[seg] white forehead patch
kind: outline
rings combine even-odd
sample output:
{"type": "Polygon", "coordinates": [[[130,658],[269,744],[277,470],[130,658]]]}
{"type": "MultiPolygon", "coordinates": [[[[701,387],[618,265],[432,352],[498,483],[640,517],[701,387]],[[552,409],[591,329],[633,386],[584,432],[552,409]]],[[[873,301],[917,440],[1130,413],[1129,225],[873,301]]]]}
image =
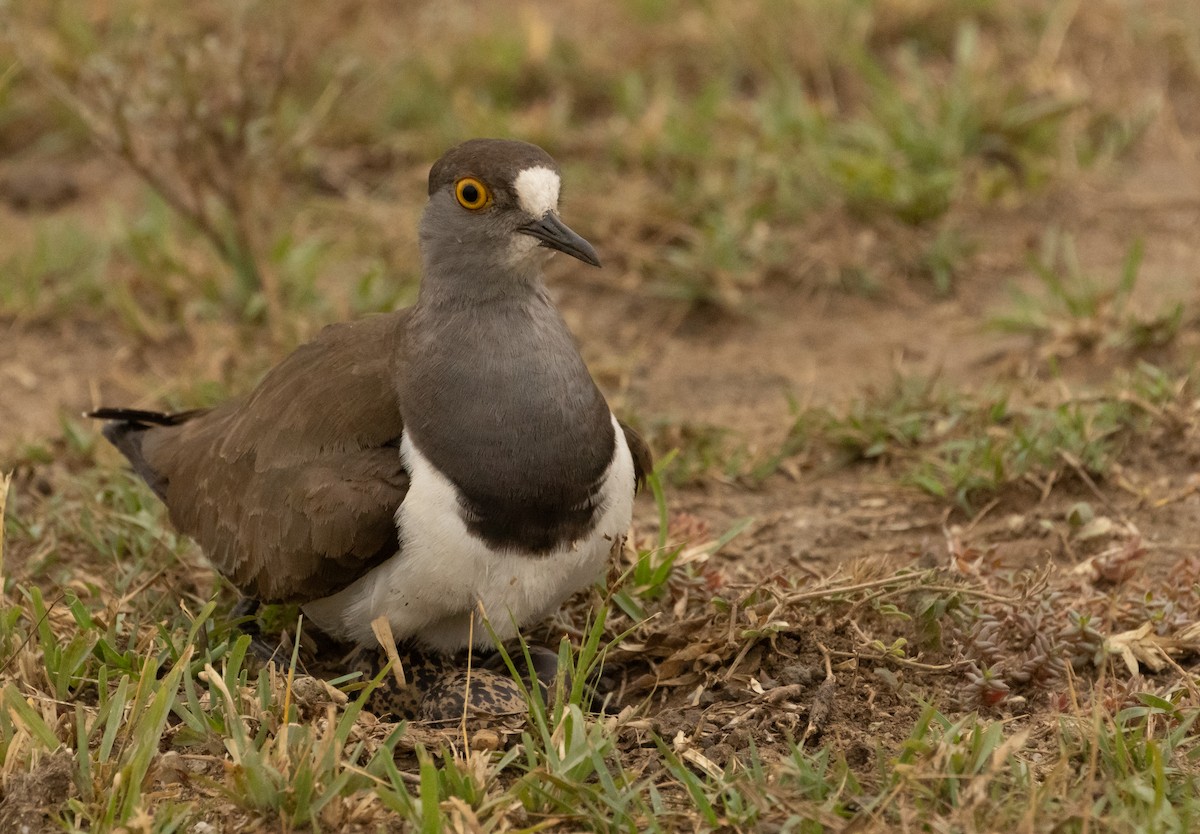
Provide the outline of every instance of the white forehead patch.
{"type": "Polygon", "coordinates": [[[541,218],[548,212],[557,209],[561,183],[559,175],[552,170],[542,166],[538,166],[522,170],[513,183],[515,188],[521,208],[534,217],[541,218]]]}

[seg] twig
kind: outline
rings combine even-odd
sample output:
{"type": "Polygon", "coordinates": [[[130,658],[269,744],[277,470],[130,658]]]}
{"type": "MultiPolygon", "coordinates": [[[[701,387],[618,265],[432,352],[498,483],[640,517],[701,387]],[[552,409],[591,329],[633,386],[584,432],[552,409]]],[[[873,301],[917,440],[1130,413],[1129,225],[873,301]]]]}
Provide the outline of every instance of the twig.
{"type": "Polygon", "coordinates": [[[770,704],[775,705],[792,697],[802,694],[807,687],[805,684],[790,684],[788,685],[778,686],[768,691],[765,695],[766,702],[770,704]]]}
{"type": "Polygon", "coordinates": [[[864,603],[893,596],[921,591],[937,591],[949,593],[956,593],[1006,605],[1014,605],[1024,602],[1027,597],[1023,595],[1010,597],[1003,596],[968,586],[961,586],[938,584],[931,584],[904,588],[892,589],[872,595],[858,602],[855,606],[860,606],[864,603]]]}
{"type": "Polygon", "coordinates": [[[5,521],[6,513],[7,497],[12,477],[12,472],[6,473],[0,472],[0,589],[3,588],[5,521]]]}
{"type": "Polygon", "coordinates": [[[981,509],[967,524],[963,531],[964,533],[968,533],[976,527],[994,508],[1000,504],[1000,498],[994,498],[981,509]]]}
{"type": "MultiPolygon", "coordinates": [[[[470,742],[467,732],[467,723],[470,700],[470,688],[473,670],[474,631],[475,619],[475,613],[472,611],[468,624],[468,639],[466,673],[464,684],[463,705],[459,728],[463,744],[464,756],[470,756],[470,742]]],[[[481,599],[476,603],[480,616],[485,620],[487,619],[486,610],[481,599]]]]}
{"type": "Polygon", "coordinates": [[[1124,525],[1129,526],[1130,522],[1123,512],[1112,503],[1109,498],[1101,492],[1093,479],[1086,472],[1077,458],[1066,450],[1059,450],[1058,455],[1080,478],[1101,503],[1115,516],[1121,520],[1124,525]]]}
{"type": "Polygon", "coordinates": [[[839,587],[833,586],[827,586],[821,589],[788,595],[782,598],[783,604],[791,604],[808,600],[826,598],[830,596],[883,587],[909,581],[914,578],[933,575],[933,571],[926,571],[919,574],[911,574],[900,576],[896,576],[839,587]]]}
{"type": "MultiPolygon", "coordinates": [[[[957,661],[946,664],[929,664],[882,652],[873,652],[867,655],[868,659],[875,659],[888,661],[900,666],[930,672],[945,672],[971,665],[969,661],[957,661]]],[[[850,619],[849,623],[851,627],[868,648],[874,640],[864,632],[854,619],[850,619]]]]}
{"type": "Polygon", "coordinates": [[[1200,703],[1200,688],[1198,688],[1191,673],[1186,670],[1173,658],[1164,650],[1162,654],[1167,664],[1171,666],[1181,677],[1181,679],[1196,703],[1200,703]]]}
{"type": "Polygon", "coordinates": [[[1153,501],[1153,508],[1159,509],[1173,503],[1181,501],[1200,491],[1200,483],[1193,483],[1172,495],[1153,501]]]}
{"type": "Polygon", "coordinates": [[[820,732],[830,715],[836,689],[836,678],[833,673],[830,651],[819,641],[817,645],[823,656],[826,673],[825,678],[818,688],[809,707],[809,719],[799,745],[804,746],[808,740],[820,732]]]}
{"type": "Polygon", "coordinates": [[[747,640],[723,675],[722,680],[726,681],[730,680],[733,674],[749,652],[759,642],[756,640],[747,640]]]}

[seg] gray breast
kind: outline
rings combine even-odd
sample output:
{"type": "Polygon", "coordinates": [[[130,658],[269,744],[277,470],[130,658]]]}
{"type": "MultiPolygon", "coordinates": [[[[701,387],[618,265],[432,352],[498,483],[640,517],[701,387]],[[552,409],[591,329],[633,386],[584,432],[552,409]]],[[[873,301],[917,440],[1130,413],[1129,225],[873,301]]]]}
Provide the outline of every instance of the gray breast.
{"type": "Polygon", "coordinates": [[[544,294],[534,296],[493,302],[484,316],[468,310],[439,315],[433,327],[410,326],[410,343],[398,376],[405,427],[415,446],[460,491],[461,511],[469,529],[494,548],[542,553],[585,536],[595,526],[602,478],[616,450],[610,411],[580,357],[567,328],[544,294]]]}

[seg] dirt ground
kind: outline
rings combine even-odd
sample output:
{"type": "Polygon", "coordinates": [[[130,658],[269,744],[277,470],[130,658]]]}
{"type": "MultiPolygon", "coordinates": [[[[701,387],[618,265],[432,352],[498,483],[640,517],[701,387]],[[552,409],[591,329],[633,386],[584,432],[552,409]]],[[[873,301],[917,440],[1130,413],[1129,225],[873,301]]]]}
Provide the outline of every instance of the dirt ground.
{"type": "MultiPolygon", "coordinates": [[[[955,219],[960,226],[984,230],[948,296],[915,279],[890,281],[875,292],[848,292],[835,280],[841,263],[883,261],[896,253],[880,239],[886,232],[843,227],[837,213],[812,223],[811,247],[786,277],[764,278],[732,308],[685,304],[660,296],[635,276],[607,270],[576,284],[568,265],[555,263],[551,287],[614,409],[646,426],[687,424],[727,428],[752,451],[777,449],[792,422],[794,403],[841,408],[901,376],[935,377],[953,390],[983,390],[994,383],[1079,392],[1143,358],[1174,368],[1191,366],[1200,353],[1200,146],[1186,112],[1158,118],[1134,153],[1118,163],[1023,197],[1019,205],[992,204],[955,219]],[[1166,350],[1141,354],[1102,349],[1057,358],[1051,367],[1034,338],[1001,331],[990,322],[1012,308],[1014,291],[1041,292],[1028,260],[1050,226],[1073,233],[1084,270],[1106,277],[1117,275],[1131,240],[1143,239],[1146,252],[1131,307],[1150,313],[1178,301],[1187,311],[1178,336],[1166,350]]],[[[698,562],[698,582],[731,590],[750,610],[788,613],[787,628],[741,655],[733,642],[690,650],[684,636],[734,624],[685,600],[668,626],[645,628],[614,656],[629,688],[652,707],[622,732],[631,749],[645,746],[647,762],[656,756],[648,731],[668,740],[682,733],[717,766],[754,746],[777,754],[813,720],[859,773],[871,773],[880,743],[893,750],[911,729],[920,707],[903,682],[919,678],[951,702],[965,677],[948,657],[924,656],[929,668],[888,670],[887,664],[854,661],[864,642],[857,619],[792,599],[796,584],[884,582],[898,571],[961,570],[999,597],[1052,567],[1059,591],[1110,582],[1165,595],[1200,574],[1200,440],[1195,424],[1137,439],[1112,477],[1095,482],[1066,468],[1058,485],[1016,484],[972,514],[901,484],[885,462],[844,466],[801,455],[760,483],[714,475],[667,493],[673,520],[702,542],[751,517],[750,525],[715,556],[698,562]],[[1120,523],[1123,533],[1079,545],[1066,533],[1068,512],[1082,500],[1120,523]],[[1104,573],[1127,555],[1138,575],[1104,573]],[[828,667],[838,678],[836,695],[821,687],[828,667]],[[655,681],[637,682],[653,666],[655,681]]],[[[77,308],[69,316],[0,315],[0,451],[60,434],[59,421],[101,403],[152,407],[182,373],[201,380],[224,378],[230,354],[245,349],[262,356],[261,367],[277,359],[270,344],[246,347],[225,327],[149,341],[77,308]]],[[[0,222],[10,251],[33,241],[36,222],[70,211],[100,227],[110,201],[132,200],[139,188],[128,173],[93,158],[48,169],[42,182],[5,170],[0,178],[0,222]]],[[[1055,704],[1045,691],[998,706],[999,714],[1018,721],[1055,704]]],[[[653,503],[642,497],[636,529],[647,538],[655,526],[653,503]]],[[[601,256],[623,242],[594,239],[601,256]]],[[[587,236],[586,211],[568,219],[587,236]]],[[[887,641],[886,625],[869,636],[887,641]]]]}

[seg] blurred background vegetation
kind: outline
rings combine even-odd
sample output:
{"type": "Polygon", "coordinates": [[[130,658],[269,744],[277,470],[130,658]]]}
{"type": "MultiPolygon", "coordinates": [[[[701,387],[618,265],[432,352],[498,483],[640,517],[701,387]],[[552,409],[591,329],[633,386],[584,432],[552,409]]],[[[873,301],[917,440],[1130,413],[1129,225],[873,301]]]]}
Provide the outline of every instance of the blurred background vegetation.
{"type": "Polygon", "coordinates": [[[735,307],[765,281],[875,292],[898,280],[926,281],[933,293],[950,293],[976,247],[975,212],[981,205],[1012,204],[1070,172],[1106,164],[1127,151],[1159,110],[1194,89],[1200,70],[1200,12],[1189,2],[1099,3],[974,0],[799,0],[521,4],[387,4],[348,0],[287,2],[87,2],[9,3],[0,70],[0,151],[7,160],[3,193],[10,204],[38,215],[107,182],[74,168],[118,162],[138,176],[76,211],[53,211],[18,231],[32,244],[6,254],[0,309],[5,315],[49,315],[75,305],[113,318],[150,341],[213,316],[267,323],[288,343],[309,334],[314,324],[410,301],[418,271],[413,241],[424,170],[448,145],[477,134],[517,136],[543,145],[566,166],[568,212],[603,248],[612,284],[658,297],[735,307]],[[1162,76],[1161,98],[1143,96],[1145,74],[1162,76]]]}

